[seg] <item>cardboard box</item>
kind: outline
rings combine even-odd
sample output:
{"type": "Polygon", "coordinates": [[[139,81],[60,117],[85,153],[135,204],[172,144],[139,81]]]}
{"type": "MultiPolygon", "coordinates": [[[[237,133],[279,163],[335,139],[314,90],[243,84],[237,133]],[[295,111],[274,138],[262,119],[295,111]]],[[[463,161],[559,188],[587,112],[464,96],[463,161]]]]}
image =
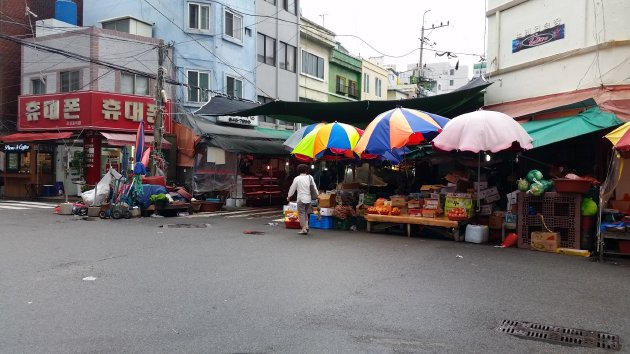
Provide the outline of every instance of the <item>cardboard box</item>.
{"type": "Polygon", "coordinates": [[[332,208],[324,207],[320,207],[319,210],[320,215],[323,216],[333,216],[334,210],[336,209],[332,208]]]}
{"type": "Polygon", "coordinates": [[[626,212],[630,211],[630,201],[620,200],[611,200],[610,199],[609,204],[613,210],[614,209],[618,210],[621,212],[626,212]]]}
{"type": "Polygon", "coordinates": [[[430,192],[428,200],[429,199],[440,199],[441,194],[439,193],[431,193],[430,192]]]}
{"type": "Polygon", "coordinates": [[[491,195],[484,198],[484,202],[487,204],[493,203],[500,200],[500,195],[498,194],[493,194],[495,195],[491,195]]]}
{"type": "Polygon", "coordinates": [[[422,202],[419,200],[409,200],[407,204],[407,207],[410,209],[417,209],[421,208],[424,204],[422,200],[422,202]]]}
{"type": "Polygon", "coordinates": [[[422,216],[424,217],[435,218],[442,214],[440,209],[422,209],[422,216]]]}
{"type": "Polygon", "coordinates": [[[407,206],[407,201],[406,197],[402,196],[391,196],[390,199],[392,208],[393,207],[403,207],[407,206]]]}
{"type": "Polygon", "coordinates": [[[420,189],[421,192],[427,192],[429,193],[434,192],[438,192],[445,186],[441,185],[422,185],[420,189]]]}
{"type": "Polygon", "coordinates": [[[440,209],[440,200],[438,199],[424,199],[424,204],[423,209],[434,210],[440,209]]]}
{"type": "Polygon", "coordinates": [[[453,193],[455,194],[448,194],[445,199],[444,209],[447,214],[451,209],[456,208],[461,208],[465,209],[469,217],[474,214],[474,206],[472,197],[468,194],[459,194],[453,193]]]}
{"type": "Polygon", "coordinates": [[[322,208],[334,208],[336,205],[336,194],[320,194],[319,197],[319,207],[322,208]]]}
{"type": "Polygon", "coordinates": [[[489,205],[482,205],[479,212],[479,215],[487,216],[492,214],[493,205],[491,204],[487,204],[489,205]]]}
{"type": "Polygon", "coordinates": [[[556,232],[532,232],[531,235],[530,247],[533,250],[548,252],[556,252],[560,245],[560,234],[556,232]]]}
{"type": "Polygon", "coordinates": [[[503,212],[493,212],[489,217],[489,228],[492,229],[498,230],[502,229],[505,218],[505,216],[503,212]]]}
{"type": "Polygon", "coordinates": [[[498,195],[499,193],[497,187],[493,187],[479,191],[479,197],[482,199],[484,199],[488,197],[488,196],[495,195],[495,194],[498,195]]]}
{"type": "Polygon", "coordinates": [[[477,190],[484,190],[488,188],[488,183],[487,181],[483,181],[481,182],[474,182],[473,185],[474,189],[477,190]]]}
{"type": "Polygon", "coordinates": [[[422,216],[422,209],[418,208],[410,208],[408,211],[408,215],[411,216],[422,216]]]}

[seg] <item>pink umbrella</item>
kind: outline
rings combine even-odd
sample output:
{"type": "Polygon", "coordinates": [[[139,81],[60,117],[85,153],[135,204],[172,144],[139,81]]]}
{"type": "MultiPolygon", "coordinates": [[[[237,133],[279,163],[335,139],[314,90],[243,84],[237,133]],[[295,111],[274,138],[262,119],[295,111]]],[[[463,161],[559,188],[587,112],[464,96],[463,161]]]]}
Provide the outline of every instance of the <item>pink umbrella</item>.
{"type": "MultiPolygon", "coordinates": [[[[523,150],[533,149],[533,140],[527,133],[522,126],[511,117],[501,112],[480,110],[468,113],[455,117],[448,122],[439,135],[433,139],[433,144],[437,149],[445,151],[453,151],[453,150],[474,152],[479,154],[478,171],[478,177],[480,174],[481,152],[497,152],[510,149],[523,150]]],[[[478,191],[477,212],[480,207],[480,195],[478,186],[478,191]]]]}
{"type": "Polygon", "coordinates": [[[487,151],[495,153],[501,151],[515,148],[527,150],[533,148],[532,144],[533,140],[522,127],[522,126],[511,117],[501,112],[489,111],[475,111],[455,117],[444,127],[442,131],[437,137],[433,139],[433,145],[438,149],[445,151],[450,151],[454,150],[476,152],[487,151]]]}

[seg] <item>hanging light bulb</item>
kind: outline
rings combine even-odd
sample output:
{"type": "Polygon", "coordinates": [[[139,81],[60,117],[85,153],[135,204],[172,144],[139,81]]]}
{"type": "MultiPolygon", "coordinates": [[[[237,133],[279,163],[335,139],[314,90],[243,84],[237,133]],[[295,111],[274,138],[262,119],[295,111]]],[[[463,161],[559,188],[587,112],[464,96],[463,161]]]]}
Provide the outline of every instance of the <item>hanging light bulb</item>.
{"type": "Polygon", "coordinates": [[[285,166],[289,166],[289,162],[287,161],[285,164],[285,166]]]}
{"type": "Polygon", "coordinates": [[[490,162],[492,158],[490,154],[486,153],[485,156],[485,160],[486,162],[490,162]]]}
{"type": "Polygon", "coordinates": [[[311,166],[311,169],[314,169],[315,167],[315,166],[313,163],[311,166]]]}

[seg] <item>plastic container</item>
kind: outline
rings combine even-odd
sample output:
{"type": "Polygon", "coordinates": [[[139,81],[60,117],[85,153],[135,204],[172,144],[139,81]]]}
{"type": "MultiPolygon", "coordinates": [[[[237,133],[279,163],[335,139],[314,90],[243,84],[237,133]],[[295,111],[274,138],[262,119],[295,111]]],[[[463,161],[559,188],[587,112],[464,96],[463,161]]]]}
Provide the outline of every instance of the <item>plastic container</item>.
{"type": "Polygon", "coordinates": [[[227,198],[226,201],[225,206],[228,208],[235,208],[236,206],[236,200],[232,198],[227,198]]]}
{"type": "Polygon", "coordinates": [[[465,233],[465,241],[472,243],[487,243],[489,238],[489,230],[488,226],[484,225],[467,225],[465,233]]]}
{"type": "Polygon", "coordinates": [[[560,178],[556,179],[553,179],[554,184],[556,192],[561,193],[578,193],[582,194],[586,193],[590,190],[591,186],[591,182],[587,180],[577,180],[571,179],[560,178]]]}
{"type": "Polygon", "coordinates": [[[301,227],[299,221],[285,221],[285,227],[288,229],[300,229],[301,227]]]}
{"type": "Polygon", "coordinates": [[[315,229],[333,229],[334,227],[334,217],[330,216],[321,216],[319,221],[316,215],[312,214],[309,217],[309,227],[315,229]]]}

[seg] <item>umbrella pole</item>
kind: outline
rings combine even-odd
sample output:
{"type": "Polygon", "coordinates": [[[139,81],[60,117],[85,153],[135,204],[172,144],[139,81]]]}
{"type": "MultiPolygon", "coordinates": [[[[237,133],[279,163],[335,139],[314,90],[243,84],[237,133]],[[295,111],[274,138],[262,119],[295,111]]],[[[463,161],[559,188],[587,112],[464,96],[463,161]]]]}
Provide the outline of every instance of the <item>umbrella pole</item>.
{"type": "Polygon", "coordinates": [[[477,186],[477,206],[476,211],[479,212],[480,212],[481,208],[480,201],[480,183],[481,157],[481,151],[479,151],[478,156],[478,163],[477,186]]]}

